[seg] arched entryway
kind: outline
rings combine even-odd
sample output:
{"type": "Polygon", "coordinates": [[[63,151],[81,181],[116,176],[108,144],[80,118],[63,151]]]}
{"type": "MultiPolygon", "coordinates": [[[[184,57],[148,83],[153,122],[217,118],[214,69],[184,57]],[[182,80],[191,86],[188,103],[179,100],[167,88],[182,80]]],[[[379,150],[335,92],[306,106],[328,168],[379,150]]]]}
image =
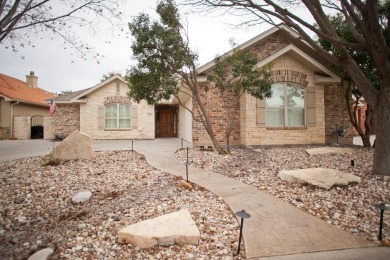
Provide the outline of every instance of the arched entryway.
{"type": "Polygon", "coordinates": [[[37,115],[31,117],[31,125],[30,138],[33,139],[43,139],[44,133],[43,120],[43,116],[37,115]]]}

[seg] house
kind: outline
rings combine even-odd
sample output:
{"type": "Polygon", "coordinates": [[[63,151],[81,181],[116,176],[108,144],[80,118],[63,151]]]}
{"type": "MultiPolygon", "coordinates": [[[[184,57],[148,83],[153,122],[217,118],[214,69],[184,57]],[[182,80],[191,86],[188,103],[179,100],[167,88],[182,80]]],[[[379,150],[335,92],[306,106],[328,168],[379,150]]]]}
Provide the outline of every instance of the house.
{"type": "Polygon", "coordinates": [[[52,118],[53,132],[54,136],[61,137],[65,137],[75,130],[78,130],[88,135],[93,139],[151,139],[155,138],[154,123],[155,113],[154,106],[150,105],[143,101],[138,104],[130,100],[127,96],[128,89],[127,84],[120,75],[115,75],[90,88],[85,89],[55,98],[56,110],[52,118]]]}
{"type": "Polygon", "coordinates": [[[15,138],[19,139],[42,138],[44,133],[43,121],[43,117],[49,115],[49,106],[45,100],[50,99],[53,95],[53,94],[38,87],[38,77],[34,75],[34,72],[30,72],[30,75],[26,75],[26,82],[0,73],[0,139],[4,139],[15,138]]]}
{"type": "MultiPolygon", "coordinates": [[[[270,29],[239,46],[241,50],[250,52],[257,56],[258,68],[272,63],[272,98],[260,100],[246,93],[241,96],[239,108],[234,116],[236,128],[229,143],[235,145],[252,146],[263,145],[323,144],[336,143],[339,139],[343,143],[352,143],[353,133],[346,108],[345,89],[339,76],[328,68],[326,64],[317,53],[290,28],[282,24],[270,29]],[[336,131],[341,125],[346,132],[345,138],[337,138],[336,131]],[[291,95],[291,93],[299,93],[299,95],[291,95]]],[[[212,119],[212,125],[219,143],[224,144],[225,140],[225,133],[223,128],[226,122],[224,109],[217,105],[222,103],[218,91],[214,88],[203,94],[206,101],[206,106],[212,119]]],[[[194,120],[193,125],[193,144],[211,144],[202,124],[194,120]]],[[[205,82],[208,74],[212,71],[215,64],[211,61],[197,69],[198,77],[198,82],[205,82]]],[[[196,102],[192,106],[197,107],[196,102]]]]}
{"type": "MultiPolygon", "coordinates": [[[[239,108],[235,116],[236,126],[230,143],[234,145],[252,146],[261,145],[318,144],[332,143],[336,142],[335,128],[343,126],[347,133],[342,142],[351,142],[353,136],[349,121],[344,98],[345,88],[341,83],[341,78],[327,67],[318,55],[308,44],[301,40],[295,32],[282,24],[270,29],[239,46],[243,50],[251,52],[257,56],[259,68],[272,62],[273,97],[266,100],[259,100],[246,93],[241,96],[239,108]],[[289,92],[301,93],[297,96],[290,98],[289,92]]],[[[144,100],[138,104],[127,98],[128,86],[122,77],[116,75],[92,87],[64,96],[56,98],[57,112],[53,118],[54,134],[66,136],[76,129],[89,135],[94,139],[152,139],[162,137],[179,137],[198,145],[212,145],[203,125],[193,118],[189,110],[196,109],[197,105],[186,93],[179,96],[180,102],[175,98],[150,106],[144,100]],[[178,104],[185,104],[185,108],[178,104]]],[[[202,92],[206,108],[209,112],[217,139],[221,144],[225,143],[224,124],[226,120],[220,97],[216,89],[211,88],[208,92],[202,92]]],[[[212,61],[197,69],[199,84],[203,84],[215,65],[212,61]]]]}

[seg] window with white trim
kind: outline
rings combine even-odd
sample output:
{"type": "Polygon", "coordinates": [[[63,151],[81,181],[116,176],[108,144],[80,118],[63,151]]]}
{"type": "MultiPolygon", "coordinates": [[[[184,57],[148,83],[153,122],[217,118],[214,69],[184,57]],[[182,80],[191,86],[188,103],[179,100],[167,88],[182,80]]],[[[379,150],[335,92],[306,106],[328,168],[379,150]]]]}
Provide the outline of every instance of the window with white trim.
{"type": "Polygon", "coordinates": [[[108,129],[130,129],[131,127],[131,105],[123,103],[113,103],[105,105],[105,128],[108,129]]]}
{"type": "Polygon", "coordinates": [[[271,127],[288,126],[305,126],[305,88],[297,84],[284,82],[278,82],[271,85],[272,93],[272,97],[266,100],[267,116],[266,125],[271,127]]]}

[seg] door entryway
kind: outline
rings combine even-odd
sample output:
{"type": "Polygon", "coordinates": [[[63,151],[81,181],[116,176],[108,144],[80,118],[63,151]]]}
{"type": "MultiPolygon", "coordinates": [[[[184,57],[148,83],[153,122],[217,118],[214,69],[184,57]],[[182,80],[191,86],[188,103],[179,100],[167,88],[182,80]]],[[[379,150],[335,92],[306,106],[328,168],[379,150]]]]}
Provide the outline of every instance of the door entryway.
{"type": "Polygon", "coordinates": [[[44,132],[43,121],[43,116],[37,115],[31,117],[31,123],[30,138],[33,139],[43,139],[44,132]]]}
{"type": "Polygon", "coordinates": [[[175,106],[167,106],[159,105],[161,106],[156,106],[156,137],[177,137],[177,114],[178,108],[175,106]]]}

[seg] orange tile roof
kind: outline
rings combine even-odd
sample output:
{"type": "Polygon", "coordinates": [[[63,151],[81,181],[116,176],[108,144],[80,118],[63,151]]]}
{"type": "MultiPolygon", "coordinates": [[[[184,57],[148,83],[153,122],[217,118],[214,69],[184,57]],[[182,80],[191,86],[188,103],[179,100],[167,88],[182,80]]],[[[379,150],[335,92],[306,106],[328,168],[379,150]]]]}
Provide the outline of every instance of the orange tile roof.
{"type": "Polygon", "coordinates": [[[51,93],[42,89],[30,87],[27,83],[18,79],[2,74],[0,74],[0,95],[22,102],[31,103],[40,105],[49,106],[46,100],[52,98],[54,95],[51,93]]]}

